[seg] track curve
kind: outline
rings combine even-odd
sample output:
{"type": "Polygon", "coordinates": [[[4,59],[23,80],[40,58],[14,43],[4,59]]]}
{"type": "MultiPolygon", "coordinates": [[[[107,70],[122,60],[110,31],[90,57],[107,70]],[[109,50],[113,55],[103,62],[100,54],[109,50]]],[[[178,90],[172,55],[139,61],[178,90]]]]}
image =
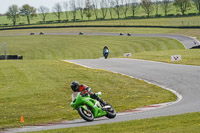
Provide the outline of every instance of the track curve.
{"type": "Polygon", "coordinates": [[[116,122],[132,120],[139,119],[156,117],[181,114],[191,112],[200,112],[199,100],[200,102],[200,81],[199,83],[200,75],[200,66],[179,65],[175,64],[170,64],[151,61],[147,61],[134,59],[120,58],[113,58],[108,60],[102,59],[90,59],[74,60],[70,60],[70,62],[86,66],[97,69],[104,69],[110,71],[121,73],[132,76],[136,78],[140,79],[168,88],[170,88],[182,95],[182,100],[175,104],[161,108],[145,111],[140,112],[136,112],[125,115],[119,115],[114,119],[109,119],[103,118],[90,123],[86,122],[83,120],[67,121],[59,124],[42,126],[38,126],[24,127],[22,128],[9,130],[9,132],[23,132],[43,130],[62,128],[73,127],[93,125],[99,124],[116,122]]]}
{"type": "MultiPolygon", "coordinates": [[[[177,40],[182,43],[185,48],[185,49],[189,49],[195,46],[196,46],[200,45],[200,42],[195,38],[182,35],[172,34],[130,34],[130,36],[143,37],[164,37],[173,39],[177,40]]],[[[121,34],[117,33],[102,33],[98,32],[100,33],[90,32],[85,32],[87,33],[83,33],[83,35],[88,35],[90,36],[95,35],[112,36],[118,36],[121,34]]],[[[75,32],[49,32],[45,33],[45,35],[79,35],[79,33],[75,32]]],[[[0,35],[1,36],[22,36],[27,35],[26,33],[22,33],[16,34],[16,33],[14,34],[10,33],[8,34],[0,35]]],[[[122,36],[127,36],[127,34],[123,34],[122,36]]]]}
{"type": "MultiPolygon", "coordinates": [[[[114,119],[109,119],[105,118],[99,119],[91,123],[86,122],[83,120],[66,121],[62,123],[42,126],[26,126],[21,128],[11,129],[5,132],[15,133],[16,132],[24,132],[44,130],[62,128],[84,126],[116,122],[148,118],[163,116],[174,115],[191,112],[200,112],[199,100],[200,102],[200,81],[199,83],[200,75],[200,66],[196,66],[182,65],[163,63],[151,61],[147,61],[134,59],[116,58],[106,60],[102,59],[92,59],[72,60],[69,61],[71,62],[93,68],[98,69],[102,69],[106,70],[120,73],[128,75],[136,78],[141,79],[146,81],[166,88],[170,88],[177,92],[182,96],[182,100],[175,104],[161,108],[154,109],[146,111],[131,113],[124,115],[119,115],[114,119]]],[[[185,42],[184,47],[189,48],[195,44],[191,44],[194,40],[189,37],[184,36],[185,40],[181,37],[180,42],[185,42]],[[192,40],[187,40],[188,37],[192,40]]],[[[88,35],[100,35],[95,33],[88,33],[88,35]]],[[[110,32],[109,35],[119,35],[110,32]]],[[[101,35],[105,35],[109,33],[106,33],[102,33],[101,35]]],[[[66,36],[69,33],[65,33],[66,36]]],[[[177,37],[174,38],[178,39],[177,37]]]]}
{"type": "MultiPolygon", "coordinates": [[[[182,35],[168,34],[130,34],[130,36],[143,37],[164,37],[173,39],[177,40],[182,43],[185,48],[185,49],[189,49],[195,46],[200,45],[200,43],[197,39],[190,37],[182,35]]],[[[111,36],[119,36],[119,33],[100,33],[88,32],[87,34],[87,32],[82,35],[90,35],[88,36],[95,35],[111,36]]],[[[63,33],[45,33],[48,35],[78,35],[78,33],[65,32],[63,33]]],[[[128,34],[123,34],[123,36],[125,36],[128,34]]]]}

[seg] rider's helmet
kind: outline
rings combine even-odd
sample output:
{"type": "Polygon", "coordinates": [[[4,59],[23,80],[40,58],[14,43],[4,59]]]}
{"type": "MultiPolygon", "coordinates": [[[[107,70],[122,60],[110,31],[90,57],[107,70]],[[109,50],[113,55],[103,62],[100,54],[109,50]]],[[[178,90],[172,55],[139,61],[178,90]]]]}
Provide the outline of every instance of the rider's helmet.
{"type": "Polygon", "coordinates": [[[70,84],[71,87],[74,92],[79,91],[79,82],[78,81],[75,81],[71,82],[71,86],[70,84]]]}
{"type": "Polygon", "coordinates": [[[103,47],[105,48],[103,49],[108,49],[107,45],[103,47]]]}

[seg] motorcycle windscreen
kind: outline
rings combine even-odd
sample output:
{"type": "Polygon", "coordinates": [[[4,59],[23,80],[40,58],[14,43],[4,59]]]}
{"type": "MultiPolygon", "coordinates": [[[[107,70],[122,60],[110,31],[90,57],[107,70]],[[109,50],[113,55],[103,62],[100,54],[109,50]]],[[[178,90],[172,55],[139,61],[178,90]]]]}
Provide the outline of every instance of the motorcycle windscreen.
{"type": "Polygon", "coordinates": [[[72,101],[74,101],[77,96],[79,92],[74,92],[72,95],[72,101]]]}

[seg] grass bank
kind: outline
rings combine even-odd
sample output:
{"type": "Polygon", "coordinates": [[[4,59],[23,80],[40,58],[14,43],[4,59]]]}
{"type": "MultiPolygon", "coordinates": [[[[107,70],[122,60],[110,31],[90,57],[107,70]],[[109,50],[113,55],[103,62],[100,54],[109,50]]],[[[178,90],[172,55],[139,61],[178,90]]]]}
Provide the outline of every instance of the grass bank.
{"type": "Polygon", "coordinates": [[[7,42],[7,54],[14,55],[22,55],[25,60],[35,60],[42,59],[46,60],[63,59],[75,59],[94,58],[98,58],[102,57],[102,48],[107,44],[110,49],[110,53],[109,57],[118,57],[124,54],[124,53],[131,52],[135,53],[147,51],[160,51],[165,50],[184,49],[181,43],[173,39],[163,38],[140,37],[116,36],[60,36],[48,36],[12,36],[0,37],[1,42],[7,42]]]}
{"type": "MultiPolygon", "coordinates": [[[[8,54],[15,54],[24,56],[24,60],[36,60],[40,59],[44,60],[69,59],[79,59],[94,58],[98,58],[102,57],[102,49],[106,44],[110,48],[110,52],[109,58],[118,57],[123,57],[123,53],[132,53],[133,55],[131,58],[150,60],[159,61],[164,62],[171,63],[170,59],[172,55],[182,55],[182,61],[174,62],[173,63],[192,65],[200,65],[199,61],[200,57],[199,53],[200,49],[193,49],[185,50],[183,46],[177,41],[172,39],[164,38],[137,37],[119,36],[77,36],[69,35],[71,36],[62,35],[46,36],[48,35],[40,36],[29,36],[29,30],[14,30],[10,31],[0,32],[0,35],[5,35],[0,37],[1,42],[7,42],[7,50],[8,54]],[[8,36],[12,34],[16,35],[18,31],[18,34],[27,34],[27,36],[8,36]]],[[[157,28],[153,30],[150,28],[145,29],[137,28],[113,28],[109,29],[101,28],[93,29],[95,28],[85,28],[79,29],[75,28],[69,29],[50,29],[43,31],[46,33],[60,33],[73,32],[78,34],[78,31],[89,32],[108,32],[109,30],[114,33],[122,31],[124,33],[142,33],[146,31],[146,33],[153,33],[157,34],[162,32],[163,33],[169,33],[178,34],[182,32],[182,34],[190,34],[190,36],[196,36],[199,40],[200,34],[200,30],[195,30],[189,29],[185,31],[184,30],[170,29],[161,29],[157,28]]],[[[33,32],[39,33],[42,30],[36,29],[33,32]]]]}

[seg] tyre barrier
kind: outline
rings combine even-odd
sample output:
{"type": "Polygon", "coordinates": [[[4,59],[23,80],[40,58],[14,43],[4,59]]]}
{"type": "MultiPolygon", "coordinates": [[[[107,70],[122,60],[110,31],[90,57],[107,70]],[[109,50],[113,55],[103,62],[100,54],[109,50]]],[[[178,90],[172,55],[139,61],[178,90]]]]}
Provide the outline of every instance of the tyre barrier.
{"type": "Polygon", "coordinates": [[[198,46],[194,46],[191,48],[189,49],[200,49],[200,45],[196,45],[198,46]]]}
{"type": "Polygon", "coordinates": [[[79,32],[79,35],[83,35],[83,32],[79,32]]]}
{"type": "Polygon", "coordinates": [[[44,32],[40,32],[39,35],[44,35],[44,32]]]}
{"type": "Polygon", "coordinates": [[[0,55],[0,60],[23,60],[23,56],[19,55],[10,55],[4,56],[6,55],[0,55]]]}
{"type": "Polygon", "coordinates": [[[35,35],[35,33],[33,32],[31,32],[30,35],[35,35]]]}

